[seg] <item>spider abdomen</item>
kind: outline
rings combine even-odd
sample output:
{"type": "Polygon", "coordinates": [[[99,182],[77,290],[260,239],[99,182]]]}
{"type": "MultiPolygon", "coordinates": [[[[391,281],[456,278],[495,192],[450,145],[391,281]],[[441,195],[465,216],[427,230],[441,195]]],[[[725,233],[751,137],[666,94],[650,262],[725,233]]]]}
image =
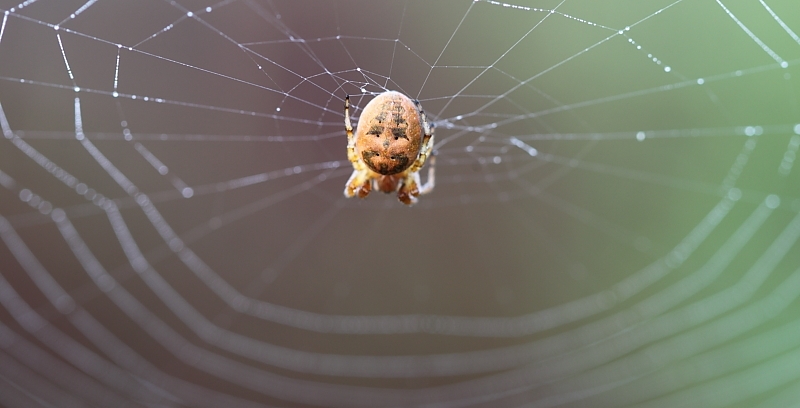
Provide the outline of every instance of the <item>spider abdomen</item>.
{"type": "Polygon", "coordinates": [[[372,171],[384,175],[391,175],[400,173],[409,168],[419,155],[421,149],[422,135],[421,116],[413,101],[399,92],[391,91],[378,95],[367,104],[360,116],[356,132],[355,148],[357,153],[363,161],[372,171]]]}

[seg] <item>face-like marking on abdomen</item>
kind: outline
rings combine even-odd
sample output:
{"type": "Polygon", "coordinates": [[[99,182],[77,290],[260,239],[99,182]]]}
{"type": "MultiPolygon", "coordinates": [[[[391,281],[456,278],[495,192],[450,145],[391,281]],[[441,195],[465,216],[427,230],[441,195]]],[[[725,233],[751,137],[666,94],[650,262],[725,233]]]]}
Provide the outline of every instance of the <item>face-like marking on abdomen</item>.
{"type": "Polygon", "coordinates": [[[400,154],[392,154],[387,152],[381,153],[374,150],[366,150],[362,152],[362,161],[372,170],[383,175],[390,175],[400,173],[408,167],[410,160],[406,155],[400,154]]]}

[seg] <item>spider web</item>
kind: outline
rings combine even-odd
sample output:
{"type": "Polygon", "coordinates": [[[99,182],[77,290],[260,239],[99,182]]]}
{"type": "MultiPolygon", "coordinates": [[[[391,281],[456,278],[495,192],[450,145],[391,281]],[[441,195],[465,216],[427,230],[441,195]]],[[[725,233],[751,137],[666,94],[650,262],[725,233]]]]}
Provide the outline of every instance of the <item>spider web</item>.
{"type": "Polygon", "coordinates": [[[625,406],[783,407],[800,400],[800,177],[794,163],[800,143],[798,4],[790,1],[544,1],[510,4],[491,1],[386,2],[174,1],[123,2],[29,0],[22,3],[0,2],[0,277],[0,406],[150,406],[245,407],[268,406],[614,407],[625,406]],[[392,196],[373,192],[366,200],[344,199],[342,189],[353,168],[346,159],[342,98],[352,96],[354,121],[373,95],[394,89],[419,100],[436,130],[436,188],[409,209],[392,196]]]}

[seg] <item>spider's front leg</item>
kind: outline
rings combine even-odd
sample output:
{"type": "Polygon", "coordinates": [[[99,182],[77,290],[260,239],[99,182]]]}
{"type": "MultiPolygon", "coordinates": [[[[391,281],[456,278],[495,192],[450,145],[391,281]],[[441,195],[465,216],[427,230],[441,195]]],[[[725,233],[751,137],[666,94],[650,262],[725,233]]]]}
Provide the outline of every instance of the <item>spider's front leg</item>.
{"type": "Polygon", "coordinates": [[[411,205],[417,202],[417,197],[420,195],[426,194],[433,190],[435,183],[435,173],[436,151],[431,151],[430,155],[427,180],[423,185],[421,182],[419,172],[409,172],[407,176],[404,179],[398,191],[398,199],[406,205],[411,205]]]}
{"type": "Polygon", "coordinates": [[[354,165],[355,169],[346,184],[344,191],[344,195],[349,198],[357,195],[360,198],[364,198],[370,193],[371,189],[372,180],[368,169],[359,169],[357,165],[354,165]]]}
{"type": "Polygon", "coordinates": [[[346,95],[345,101],[344,114],[345,127],[348,143],[347,141],[348,160],[352,163],[354,170],[346,184],[344,191],[344,195],[349,198],[358,195],[358,197],[363,198],[367,196],[371,190],[371,179],[369,170],[360,161],[355,151],[355,142],[354,131],[351,122],[349,108],[350,108],[349,95],[346,95]]]}
{"type": "Polygon", "coordinates": [[[346,95],[345,101],[344,114],[345,127],[347,138],[347,142],[348,160],[355,166],[359,160],[357,155],[355,151],[355,141],[354,130],[351,123],[350,114],[350,104],[349,95],[346,95]]]}
{"type": "Polygon", "coordinates": [[[409,173],[404,179],[398,191],[398,200],[407,205],[413,205],[418,201],[417,197],[420,193],[418,186],[420,182],[419,174],[415,172],[413,173],[409,173]]]}

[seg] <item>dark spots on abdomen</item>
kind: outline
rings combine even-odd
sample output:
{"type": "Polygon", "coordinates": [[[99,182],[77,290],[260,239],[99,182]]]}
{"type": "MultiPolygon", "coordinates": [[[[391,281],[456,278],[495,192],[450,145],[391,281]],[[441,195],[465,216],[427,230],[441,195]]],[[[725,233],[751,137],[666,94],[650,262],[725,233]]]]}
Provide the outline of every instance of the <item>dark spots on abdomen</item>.
{"type": "Polygon", "coordinates": [[[405,155],[400,154],[396,154],[389,157],[397,164],[393,167],[393,173],[396,173],[402,171],[407,167],[409,162],[409,158],[405,155]]]}
{"type": "Polygon", "coordinates": [[[365,162],[369,163],[373,157],[381,155],[379,153],[373,150],[368,150],[370,151],[363,151],[362,154],[362,158],[365,162]]]}
{"type": "Polygon", "coordinates": [[[396,141],[399,138],[405,138],[407,141],[408,139],[406,131],[406,128],[404,128],[394,127],[390,129],[393,136],[396,141]]]}

